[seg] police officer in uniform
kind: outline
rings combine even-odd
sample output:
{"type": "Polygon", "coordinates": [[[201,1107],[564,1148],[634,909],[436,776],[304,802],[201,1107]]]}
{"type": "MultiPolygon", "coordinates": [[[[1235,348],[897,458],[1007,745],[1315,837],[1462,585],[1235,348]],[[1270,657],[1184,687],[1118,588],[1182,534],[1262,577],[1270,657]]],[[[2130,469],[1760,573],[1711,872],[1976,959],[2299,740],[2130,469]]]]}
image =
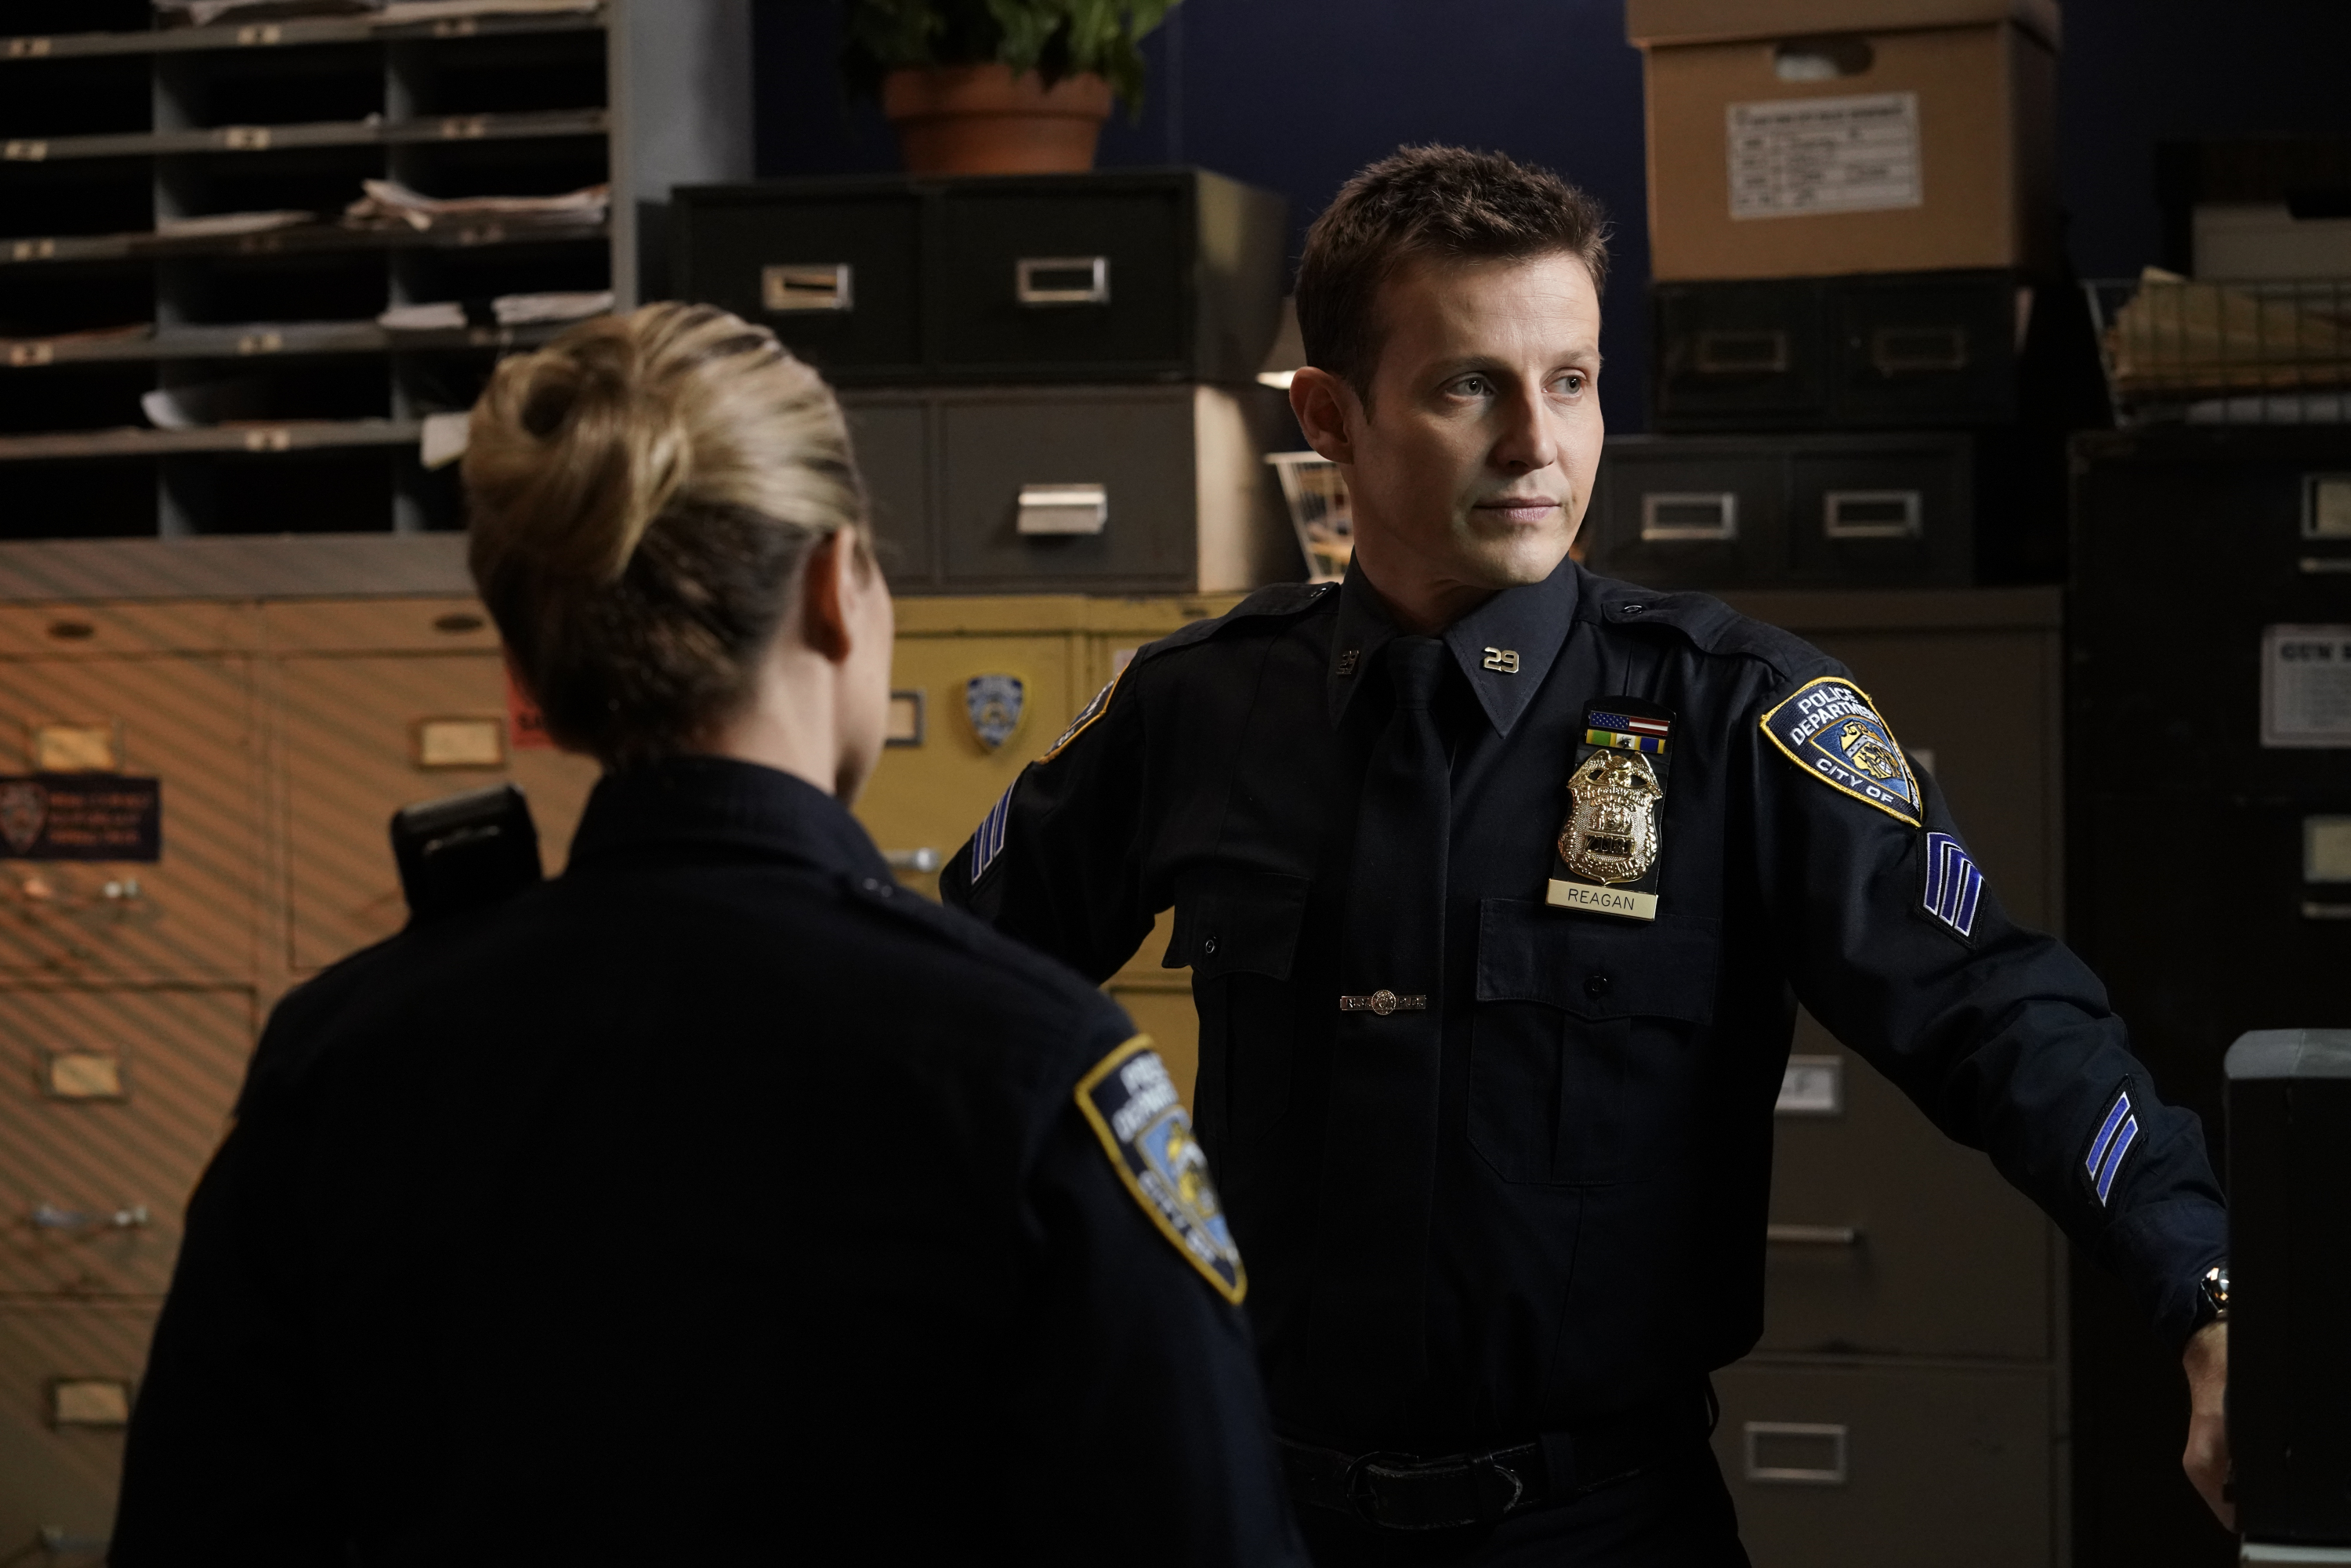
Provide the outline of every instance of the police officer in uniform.
{"type": "Polygon", "coordinates": [[[1351,182],[1311,232],[1296,293],[1309,361],[1290,395],[1307,438],[1346,471],[1356,549],[1343,584],[1278,586],[1141,651],[1050,753],[1024,772],[946,871],[947,897],[1095,978],[1112,974],[1172,904],[1171,966],[1191,966],[1202,1036],[1196,1112],[1254,1277],[1251,1310],[1289,1481],[1316,1561],[1717,1564],[1745,1562],[1710,1450],[1708,1376],[1758,1340],[1773,1110],[1799,1000],[2133,1287],[2154,1328],[2185,1350],[2195,1400],[2189,1469],[2219,1508],[2225,1216],[2194,1117],[2160,1103],[2095,978],[2062,945],[2008,918],[1936,789],[1849,673],[1802,643],[1697,594],[1662,594],[1591,575],[1566,556],[1599,460],[1600,214],[1580,193],[1503,158],[1427,147],[1398,153],[1351,182]]]}
{"type": "Polygon", "coordinates": [[[903,893],[847,809],[883,743],[893,626],[837,405],[765,329],[711,308],[663,305],[580,326],[545,350],[504,361],[474,414],[466,468],[475,579],[554,736],[606,763],[559,878],[491,907],[420,924],[298,988],[274,1013],[226,1140],[203,1180],[132,1421],[113,1563],[141,1565],[852,1561],[1245,1564],[1299,1563],[1240,1307],[1247,1281],[1185,1113],[1151,1045],[1102,994],[975,921],[903,893]]]}

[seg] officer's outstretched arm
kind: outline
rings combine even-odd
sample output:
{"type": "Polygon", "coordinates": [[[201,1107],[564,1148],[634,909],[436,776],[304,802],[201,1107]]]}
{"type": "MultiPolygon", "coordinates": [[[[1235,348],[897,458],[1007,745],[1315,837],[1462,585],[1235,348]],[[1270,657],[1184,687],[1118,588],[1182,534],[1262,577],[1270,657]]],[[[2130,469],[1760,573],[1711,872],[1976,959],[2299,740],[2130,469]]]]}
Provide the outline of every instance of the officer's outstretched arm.
{"type": "Polygon", "coordinates": [[[2226,1216],[2196,1115],[2162,1103],[2095,977],[2058,940],[2010,920],[1931,779],[1917,771],[1865,695],[1834,668],[1779,684],[1744,734],[1753,776],[1760,885],[1799,998],[1838,1039],[1883,1071],[1951,1138],[1988,1152],[2003,1176],[2039,1203],[2084,1250],[2124,1281],[2166,1343],[2183,1348],[2197,1320],[2199,1278],[2227,1252],[2226,1216]]]}
{"type": "Polygon", "coordinates": [[[1129,677],[1122,675],[1102,690],[1043,758],[1027,767],[941,873],[941,896],[1100,984],[1131,957],[1172,895],[1144,886],[1144,835],[1163,772],[1150,766],[1142,702],[1123,688],[1129,677]]]}
{"type": "Polygon", "coordinates": [[[1027,1563],[1304,1564],[1281,1489],[1248,1325],[1239,1303],[1247,1281],[1185,1110],[1145,1036],[1112,1050],[1082,1081],[1050,1133],[1029,1182],[1029,1215],[1044,1240],[1045,1271],[1022,1325],[1005,1470],[1016,1493],[1008,1511],[1023,1536],[1008,1557],[1027,1563]]]}

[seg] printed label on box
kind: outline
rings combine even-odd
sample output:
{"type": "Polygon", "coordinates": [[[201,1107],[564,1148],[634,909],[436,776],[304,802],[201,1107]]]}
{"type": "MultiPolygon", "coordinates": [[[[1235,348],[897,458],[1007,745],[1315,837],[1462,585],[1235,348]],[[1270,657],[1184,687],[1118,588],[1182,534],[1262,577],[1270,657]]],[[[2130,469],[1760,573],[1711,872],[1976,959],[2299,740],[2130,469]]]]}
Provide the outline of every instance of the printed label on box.
{"type": "Polygon", "coordinates": [[[1834,98],[1813,98],[1732,104],[1727,107],[1730,207],[1734,220],[1915,207],[1923,204],[1917,93],[1904,92],[1834,98]]]}
{"type": "Polygon", "coordinates": [[[2351,747],[2351,625],[2273,625],[2263,632],[2262,744],[2273,747],[2351,747]]]}

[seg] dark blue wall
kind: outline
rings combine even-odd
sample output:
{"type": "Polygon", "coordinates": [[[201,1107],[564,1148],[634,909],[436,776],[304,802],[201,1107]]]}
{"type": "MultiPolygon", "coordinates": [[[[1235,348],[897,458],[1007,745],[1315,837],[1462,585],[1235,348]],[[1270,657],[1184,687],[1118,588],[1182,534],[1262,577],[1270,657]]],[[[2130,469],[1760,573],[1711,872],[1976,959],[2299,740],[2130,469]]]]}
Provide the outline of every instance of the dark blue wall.
{"type": "MultiPolygon", "coordinates": [[[[1601,198],[1616,220],[1616,269],[1606,319],[1603,393],[1612,429],[1635,431],[1646,424],[1643,295],[1647,267],[1639,56],[1623,41],[1623,0],[1184,0],[1147,47],[1154,83],[1139,125],[1116,118],[1103,136],[1103,164],[1196,163],[1285,193],[1298,234],[1353,170],[1405,141],[1437,141],[1494,148],[1555,168],[1601,198]]],[[[2160,256],[2152,149],[2162,138],[2351,131],[2351,93],[2342,89],[2343,61],[2351,57],[2351,5],[2326,0],[2070,0],[2063,83],[2063,172],[2071,251],[2085,276],[2128,274],[2160,256]]],[[[834,74],[838,0],[757,0],[759,171],[768,176],[892,170],[895,145],[873,105],[844,102],[834,74]]]]}

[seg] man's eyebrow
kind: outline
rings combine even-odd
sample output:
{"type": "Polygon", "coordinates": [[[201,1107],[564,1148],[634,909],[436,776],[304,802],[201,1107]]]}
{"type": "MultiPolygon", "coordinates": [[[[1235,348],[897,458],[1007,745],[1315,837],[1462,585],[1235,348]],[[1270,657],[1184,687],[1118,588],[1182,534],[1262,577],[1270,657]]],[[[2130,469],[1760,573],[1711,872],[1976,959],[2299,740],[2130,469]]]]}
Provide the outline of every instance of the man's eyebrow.
{"type": "MultiPolygon", "coordinates": [[[[1492,355],[1471,355],[1436,361],[1426,368],[1426,373],[1436,377],[1446,378],[1474,371],[1508,372],[1511,370],[1510,362],[1492,355]]],[[[1602,361],[1603,357],[1595,341],[1573,345],[1558,358],[1559,362],[1587,361],[1597,367],[1602,361]]]]}

